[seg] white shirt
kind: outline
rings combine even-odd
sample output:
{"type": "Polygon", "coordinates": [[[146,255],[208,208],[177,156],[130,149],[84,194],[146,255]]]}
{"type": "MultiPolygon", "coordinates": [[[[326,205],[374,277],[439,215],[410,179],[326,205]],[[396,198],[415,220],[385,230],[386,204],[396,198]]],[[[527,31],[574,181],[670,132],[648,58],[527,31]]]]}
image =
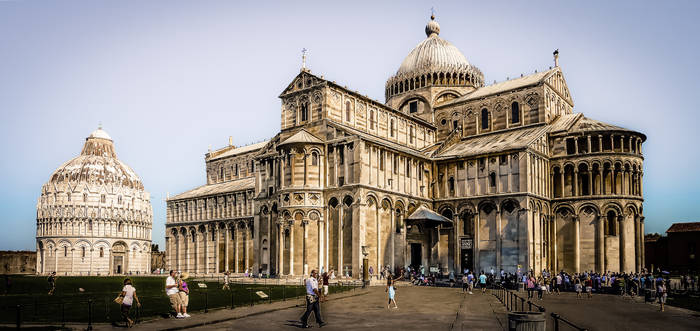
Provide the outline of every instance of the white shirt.
{"type": "Polygon", "coordinates": [[[135,289],[132,285],[128,284],[123,287],[122,292],[126,292],[122,304],[125,305],[131,306],[133,303],[133,296],[136,290],[135,289]]]}
{"type": "Polygon", "coordinates": [[[314,289],[318,290],[318,284],[317,279],[313,278],[314,277],[310,277],[306,279],[305,283],[306,287],[306,291],[308,295],[314,295],[315,297],[316,293],[314,291],[314,289]]]}
{"type": "Polygon", "coordinates": [[[176,286],[169,288],[167,287],[170,285],[177,285],[176,281],[175,280],[172,276],[168,276],[166,280],[166,294],[168,295],[172,295],[178,293],[179,291],[177,287],[178,286],[176,286]]]}

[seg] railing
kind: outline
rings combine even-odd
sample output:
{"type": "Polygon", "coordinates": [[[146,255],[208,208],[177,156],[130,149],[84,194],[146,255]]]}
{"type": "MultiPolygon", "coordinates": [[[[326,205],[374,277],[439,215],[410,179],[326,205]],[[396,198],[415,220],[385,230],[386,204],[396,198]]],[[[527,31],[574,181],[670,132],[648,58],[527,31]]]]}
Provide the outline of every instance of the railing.
{"type": "MultiPolygon", "coordinates": [[[[507,289],[500,285],[494,285],[492,294],[505,306],[508,311],[519,311],[538,312],[545,313],[547,309],[530,301],[507,289]]],[[[578,326],[555,313],[548,315],[552,317],[554,325],[554,331],[560,331],[560,324],[565,324],[578,331],[587,331],[587,329],[578,326]]]]}
{"type": "Polygon", "coordinates": [[[518,310],[518,300],[520,304],[520,311],[529,311],[544,312],[547,310],[545,308],[536,304],[531,301],[519,296],[515,293],[506,289],[500,285],[495,285],[494,294],[499,300],[505,306],[508,311],[518,310]],[[525,310],[525,305],[527,302],[527,310],[525,310]]]}
{"type": "MultiPolygon", "coordinates": [[[[0,297],[8,301],[4,304],[0,304],[0,324],[14,324],[19,328],[28,322],[37,325],[48,325],[66,327],[66,324],[80,324],[87,325],[87,330],[92,330],[94,323],[115,323],[121,321],[120,308],[113,300],[117,294],[99,293],[86,293],[79,295],[57,293],[53,296],[22,296],[0,297]]],[[[202,313],[208,313],[211,308],[229,309],[281,301],[300,299],[305,297],[305,289],[299,283],[293,285],[265,286],[261,284],[250,284],[247,288],[239,284],[231,285],[230,290],[220,290],[221,283],[207,284],[211,287],[211,294],[208,288],[191,288],[188,311],[198,311],[202,313]],[[263,291],[268,297],[262,298],[257,295],[256,291],[263,291]]],[[[134,303],[131,315],[136,323],[140,323],[143,317],[167,317],[172,313],[168,298],[164,295],[138,295],[139,301],[144,306],[140,307],[134,303]]],[[[329,293],[336,293],[356,290],[362,284],[355,282],[333,283],[329,288],[329,293]]]]}

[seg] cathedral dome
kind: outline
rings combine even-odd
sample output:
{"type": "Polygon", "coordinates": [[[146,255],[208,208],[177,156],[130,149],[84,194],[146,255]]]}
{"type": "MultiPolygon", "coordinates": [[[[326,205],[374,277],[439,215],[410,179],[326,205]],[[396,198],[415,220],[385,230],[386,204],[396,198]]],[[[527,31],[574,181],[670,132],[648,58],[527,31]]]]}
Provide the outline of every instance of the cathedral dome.
{"type": "Polygon", "coordinates": [[[403,92],[428,85],[455,86],[464,86],[468,85],[476,87],[483,86],[483,75],[479,69],[471,65],[459,49],[439,36],[440,26],[433,15],[427,24],[425,30],[427,38],[418,44],[403,61],[395,75],[386,82],[387,98],[403,92]]]}
{"type": "Polygon", "coordinates": [[[425,30],[427,38],[417,45],[408,55],[404,60],[398,70],[396,75],[411,75],[411,73],[422,72],[427,70],[433,72],[452,71],[470,67],[470,65],[465,56],[461,53],[459,49],[449,42],[439,37],[440,28],[433,15],[430,22],[426,25],[425,30]]]}

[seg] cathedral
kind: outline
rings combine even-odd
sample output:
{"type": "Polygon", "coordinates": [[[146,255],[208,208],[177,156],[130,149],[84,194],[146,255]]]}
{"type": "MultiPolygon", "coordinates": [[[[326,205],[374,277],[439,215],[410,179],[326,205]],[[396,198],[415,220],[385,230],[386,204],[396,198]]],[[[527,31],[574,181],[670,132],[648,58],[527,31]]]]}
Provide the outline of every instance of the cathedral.
{"type": "Polygon", "coordinates": [[[313,269],[331,271],[345,277],[360,278],[364,258],[375,271],[411,266],[444,274],[475,270],[536,271],[548,270],[583,271],[639,271],[644,264],[644,227],[642,187],[644,134],[588,118],[577,112],[555,50],[553,68],[488,85],[482,73],[454,45],[440,37],[440,25],[432,16],[425,28],[426,37],[409,53],[385,86],[385,102],[376,101],[313,73],[304,66],[281,93],[281,131],[269,141],[240,147],[229,145],[205,154],[207,184],[167,199],[166,244],[168,267],[200,274],[249,271],[282,278],[306,275],[313,269]]]}
{"type": "Polygon", "coordinates": [[[99,127],[87,137],[80,155],[62,164],[50,177],[49,181],[43,186],[37,203],[36,242],[36,274],[48,274],[55,271],[58,275],[85,275],[150,274],[152,211],[149,194],[145,189],[140,179],[132,169],[117,158],[112,138],[99,127]]]}

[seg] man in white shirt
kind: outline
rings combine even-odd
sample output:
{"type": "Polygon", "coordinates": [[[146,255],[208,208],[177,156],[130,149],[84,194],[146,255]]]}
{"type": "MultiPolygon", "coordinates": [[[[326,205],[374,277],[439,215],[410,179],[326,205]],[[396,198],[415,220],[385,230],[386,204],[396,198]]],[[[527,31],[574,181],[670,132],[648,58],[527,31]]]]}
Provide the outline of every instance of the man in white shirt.
{"type": "Polygon", "coordinates": [[[308,325],[308,318],[312,311],[313,311],[315,318],[319,325],[319,328],[327,324],[323,321],[320,312],[320,306],[319,301],[320,295],[318,287],[317,274],[316,270],[311,270],[311,276],[305,279],[307,308],[304,314],[301,318],[302,328],[308,328],[312,327],[308,325]]]}
{"type": "Polygon", "coordinates": [[[179,290],[178,289],[178,285],[174,277],[175,273],[175,270],[170,270],[169,275],[166,280],[166,284],[165,289],[168,297],[173,308],[177,314],[176,318],[184,318],[181,309],[181,303],[180,298],[178,294],[179,290]]]}

